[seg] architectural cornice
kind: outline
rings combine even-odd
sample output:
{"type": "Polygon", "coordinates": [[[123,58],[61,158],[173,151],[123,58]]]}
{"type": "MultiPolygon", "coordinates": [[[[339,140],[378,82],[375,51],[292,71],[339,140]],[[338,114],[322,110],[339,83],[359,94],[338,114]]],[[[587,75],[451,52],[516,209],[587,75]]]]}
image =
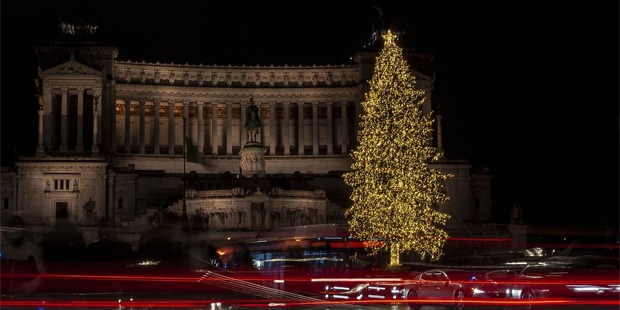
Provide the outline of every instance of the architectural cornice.
{"type": "Polygon", "coordinates": [[[108,164],[105,160],[93,160],[92,158],[84,157],[71,157],[61,161],[58,157],[50,157],[23,158],[16,163],[19,172],[23,173],[27,171],[54,172],[58,171],[87,170],[92,170],[104,172],[108,164]]]}
{"type": "Polygon", "coordinates": [[[38,52],[45,52],[59,49],[71,51],[77,51],[85,49],[94,50],[98,50],[102,52],[112,53],[116,55],[118,52],[118,48],[113,44],[107,44],[99,42],[77,41],[73,42],[65,41],[61,41],[59,42],[55,42],[48,44],[43,44],[35,46],[35,50],[38,52]]]}
{"type": "Polygon", "coordinates": [[[219,101],[246,102],[250,96],[253,96],[257,102],[274,102],[279,103],[297,100],[326,102],[324,101],[357,101],[362,100],[359,85],[346,87],[302,88],[297,87],[279,88],[244,88],[232,87],[228,88],[224,87],[193,87],[162,85],[150,85],[128,84],[116,83],[116,94],[118,98],[126,97],[131,98],[144,98],[148,101],[159,100],[168,100],[168,98],[173,98],[178,101],[187,100],[194,102],[201,100],[205,102],[219,101]]]}
{"type": "Polygon", "coordinates": [[[82,164],[84,165],[76,164],[71,165],[55,164],[49,164],[45,165],[20,165],[19,169],[19,173],[21,174],[34,171],[35,172],[49,173],[56,174],[61,171],[65,174],[76,173],[79,171],[97,171],[103,173],[106,171],[106,166],[102,165],[92,165],[82,164]]]}
{"type": "Polygon", "coordinates": [[[361,77],[359,66],[257,66],[216,66],[160,64],[124,62],[114,62],[114,77],[117,83],[152,84],[161,85],[212,86],[273,87],[302,86],[306,87],[315,86],[337,86],[354,85],[360,82],[361,77]]]}
{"type": "Polygon", "coordinates": [[[199,68],[220,68],[224,69],[235,68],[248,69],[259,68],[257,69],[264,68],[284,69],[307,68],[352,68],[358,66],[352,65],[311,65],[313,66],[305,65],[290,66],[288,65],[278,66],[270,65],[266,66],[256,65],[217,65],[219,64],[208,65],[198,64],[200,65],[184,64],[178,64],[172,63],[168,64],[159,62],[154,63],[142,61],[140,62],[134,62],[130,60],[126,61],[121,61],[119,60],[114,63],[121,65],[144,66],[152,66],[169,67],[186,68],[190,67],[199,68]]]}

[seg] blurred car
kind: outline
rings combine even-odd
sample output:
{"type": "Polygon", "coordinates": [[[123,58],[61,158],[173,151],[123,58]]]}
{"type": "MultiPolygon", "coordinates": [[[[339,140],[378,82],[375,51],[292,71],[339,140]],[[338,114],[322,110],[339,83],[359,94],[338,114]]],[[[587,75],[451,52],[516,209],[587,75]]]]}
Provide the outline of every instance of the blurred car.
{"type": "Polygon", "coordinates": [[[404,284],[401,290],[401,300],[407,301],[403,305],[409,309],[417,309],[423,304],[434,303],[447,304],[451,304],[457,309],[462,309],[466,308],[466,304],[465,300],[472,298],[475,285],[478,277],[476,272],[462,269],[433,269],[422,272],[407,283],[404,284]],[[415,302],[420,300],[420,303],[415,302]]]}
{"type": "Polygon", "coordinates": [[[387,303],[399,305],[399,308],[410,309],[418,309],[425,304],[452,304],[458,309],[464,309],[466,304],[465,300],[472,297],[475,284],[478,276],[476,272],[467,270],[446,268],[447,269],[433,269],[422,272],[412,272],[409,278],[394,281],[381,281],[360,283],[352,287],[345,285],[332,285],[326,287],[325,300],[345,300],[350,302],[363,301],[370,301],[374,303],[382,300],[387,303]]]}
{"type": "Polygon", "coordinates": [[[501,269],[497,270],[492,270],[484,273],[479,277],[477,278],[477,282],[474,286],[472,297],[477,298],[509,298],[511,295],[510,291],[516,280],[519,274],[519,270],[509,269],[501,269]]]}
{"type": "Polygon", "coordinates": [[[414,271],[409,267],[402,267],[392,268],[381,270],[371,270],[352,272],[347,275],[347,277],[324,279],[329,281],[324,282],[324,299],[329,301],[359,304],[371,304],[375,305],[383,303],[388,304],[398,304],[402,299],[402,293],[404,286],[410,283],[419,275],[419,271],[414,271]]]}
{"type": "Polygon", "coordinates": [[[325,299],[330,300],[338,301],[338,300],[355,302],[356,301],[385,301],[390,304],[393,301],[402,299],[402,294],[403,282],[399,281],[387,281],[383,282],[362,283],[355,285],[351,288],[345,285],[345,286],[334,285],[326,287],[325,295],[325,299]]]}
{"type": "Polygon", "coordinates": [[[532,309],[536,304],[535,299],[544,299],[555,298],[587,304],[607,304],[610,300],[620,307],[620,271],[614,267],[580,267],[557,264],[547,265],[526,266],[515,278],[506,282],[507,292],[507,298],[523,300],[525,309],[532,309]]]}

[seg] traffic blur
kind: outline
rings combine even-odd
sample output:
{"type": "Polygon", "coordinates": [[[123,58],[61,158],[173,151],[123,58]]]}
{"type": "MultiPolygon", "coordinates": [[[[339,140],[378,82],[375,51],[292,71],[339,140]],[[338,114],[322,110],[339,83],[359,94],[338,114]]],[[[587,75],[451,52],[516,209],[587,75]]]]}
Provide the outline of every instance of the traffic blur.
{"type": "Polygon", "coordinates": [[[352,286],[341,283],[334,283],[325,287],[324,299],[329,300],[338,300],[364,304],[381,301],[394,305],[399,305],[409,309],[419,309],[426,305],[442,305],[458,309],[487,307],[491,306],[516,307],[527,309],[546,307],[610,307],[616,310],[620,305],[620,272],[617,267],[612,265],[582,264],[583,260],[601,260],[589,257],[574,257],[569,260],[543,260],[524,267],[504,268],[497,266],[474,267],[467,269],[455,269],[448,266],[441,268],[435,268],[412,274],[410,278],[393,281],[381,281],[362,283],[352,286]]]}
{"type": "Polygon", "coordinates": [[[428,309],[433,307],[470,308],[556,307],[562,309],[573,307],[620,307],[620,278],[617,256],[581,255],[541,255],[544,251],[528,248],[526,257],[505,252],[494,264],[438,264],[406,262],[397,267],[383,266],[376,256],[367,255],[363,241],[341,236],[249,240],[217,246],[191,237],[176,238],[175,234],[183,232],[169,228],[142,235],[135,250],[102,224],[98,241],[86,244],[80,234],[68,225],[52,235],[42,235],[38,242],[28,236],[28,230],[21,221],[3,227],[0,275],[0,306],[4,309],[102,308],[131,309],[260,309],[271,308],[328,309],[354,309],[377,308],[428,309]]]}

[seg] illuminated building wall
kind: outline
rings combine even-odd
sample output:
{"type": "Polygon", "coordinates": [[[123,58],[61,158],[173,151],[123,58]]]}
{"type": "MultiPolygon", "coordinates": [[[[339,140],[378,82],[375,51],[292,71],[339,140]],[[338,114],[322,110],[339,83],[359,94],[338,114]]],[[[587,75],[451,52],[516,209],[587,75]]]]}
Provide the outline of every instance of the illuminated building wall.
{"type": "MultiPolygon", "coordinates": [[[[347,208],[350,191],[340,177],[351,167],[350,151],[355,147],[361,105],[372,70],[375,53],[368,51],[358,53],[350,65],[324,66],[265,66],[257,65],[227,66],[189,65],[117,61],[118,51],[115,47],[75,42],[70,44],[54,44],[36,47],[40,62],[40,84],[39,139],[35,157],[21,157],[15,168],[2,174],[2,212],[19,212],[31,223],[52,226],[58,216],[66,216],[80,226],[92,226],[98,216],[113,216],[124,228],[144,219],[154,209],[175,205],[182,199],[184,186],[182,179],[184,173],[194,176],[190,187],[200,189],[230,189],[239,171],[239,151],[248,140],[244,126],[245,110],[251,97],[259,107],[263,125],[257,138],[265,148],[266,174],[274,186],[296,189],[296,182],[305,182],[304,189],[325,189],[328,199],[343,208],[347,208]],[[207,166],[188,162],[184,164],[183,145],[184,132],[204,155],[207,166]]],[[[453,216],[448,228],[457,231],[468,230],[473,221],[489,222],[491,218],[490,174],[473,173],[467,161],[446,159],[433,165],[455,176],[445,186],[451,199],[442,209],[453,216]]],[[[415,76],[428,95],[423,111],[431,111],[433,81],[432,72],[417,71],[416,63],[430,62],[431,55],[409,52],[415,76]]]]}

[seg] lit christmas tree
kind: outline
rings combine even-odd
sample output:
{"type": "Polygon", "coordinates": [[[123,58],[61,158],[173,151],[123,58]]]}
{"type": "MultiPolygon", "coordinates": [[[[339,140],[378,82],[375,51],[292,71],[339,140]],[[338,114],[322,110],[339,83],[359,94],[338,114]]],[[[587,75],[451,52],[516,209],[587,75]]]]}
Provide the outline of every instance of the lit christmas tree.
{"type": "Polygon", "coordinates": [[[367,248],[373,254],[390,250],[390,265],[398,265],[400,253],[413,250],[421,255],[422,259],[427,257],[432,261],[439,259],[443,252],[443,246],[448,235],[443,229],[450,215],[438,211],[438,207],[449,199],[445,192],[445,181],[449,176],[429,167],[429,162],[440,159],[441,154],[432,145],[432,115],[423,113],[422,107],[425,96],[424,90],[417,88],[415,78],[411,73],[409,65],[404,58],[402,49],[395,44],[396,36],[389,31],[383,36],[384,46],[376,61],[373,75],[369,83],[370,88],[362,105],[365,111],[360,124],[357,149],[352,152],[352,171],[344,175],[345,182],[353,188],[351,199],[353,204],[345,213],[349,221],[352,236],[367,241],[367,248]]]}

